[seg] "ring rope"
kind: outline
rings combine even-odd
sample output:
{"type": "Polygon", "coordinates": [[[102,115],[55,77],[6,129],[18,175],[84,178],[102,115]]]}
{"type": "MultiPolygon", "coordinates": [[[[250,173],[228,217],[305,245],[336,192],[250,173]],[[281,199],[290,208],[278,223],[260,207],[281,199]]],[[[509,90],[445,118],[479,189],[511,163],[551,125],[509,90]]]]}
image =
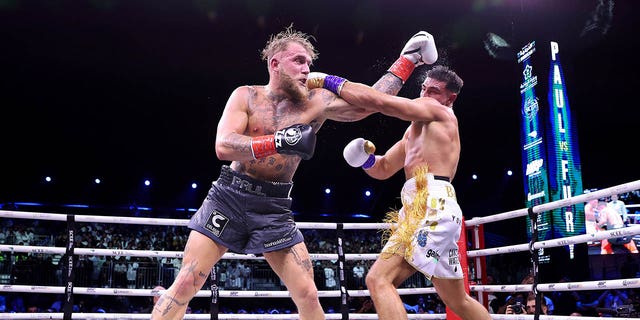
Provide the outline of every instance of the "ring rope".
{"type": "MultiPolygon", "coordinates": [[[[532,208],[534,212],[538,213],[552,210],[580,203],[584,203],[594,199],[606,197],[615,194],[624,193],[640,189],[640,180],[634,181],[587,193],[569,198],[558,200],[544,204],[537,205],[532,208]]],[[[482,217],[475,217],[466,221],[466,226],[469,227],[492,222],[496,222],[508,219],[520,217],[528,215],[528,208],[523,208],[493,215],[482,217]]]]}
{"type": "MultiPolygon", "coordinates": [[[[77,313],[73,315],[73,319],[89,319],[100,320],[113,319],[120,320],[149,319],[149,314],[99,313],[77,313]]],[[[258,319],[299,319],[298,314],[220,314],[219,319],[253,320],[258,319]]],[[[6,313],[0,315],[0,319],[30,320],[35,319],[63,319],[62,313],[6,313]]],[[[540,315],[539,319],[550,320],[602,320],[602,317],[586,317],[582,316],[578,317],[550,315],[540,315]]],[[[491,314],[492,319],[499,320],[523,320],[534,319],[534,315],[517,315],[491,314]]],[[[446,314],[408,314],[408,319],[446,319],[446,314]]],[[[350,314],[349,319],[378,319],[377,314],[350,314]]],[[[183,319],[187,320],[196,319],[210,319],[208,314],[186,314],[183,319]]],[[[326,320],[342,319],[342,314],[325,314],[326,320]]],[[[637,320],[637,318],[628,318],[616,317],[615,320],[637,320]]]]}
{"type": "MultiPolygon", "coordinates": [[[[474,218],[466,221],[466,226],[475,226],[485,223],[528,215],[591,200],[611,195],[640,189],[640,180],[553,202],[485,217],[474,218]]],[[[633,278],[612,280],[559,283],[555,284],[507,285],[492,286],[488,285],[471,285],[473,291],[501,292],[510,292],[531,289],[542,291],[598,290],[621,288],[640,288],[640,280],[633,278]]],[[[122,217],[91,216],[81,215],[73,216],[62,214],[0,210],[0,217],[26,218],[65,221],[72,224],[76,222],[93,222],[181,226],[186,226],[189,220],[122,217]]],[[[475,257],[497,253],[524,251],[532,249],[566,245],[588,241],[640,234],[640,226],[634,226],[610,231],[603,231],[590,234],[519,245],[469,251],[466,257],[475,257]]],[[[182,252],[168,251],[98,249],[72,248],[73,255],[121,255],[144,256],[154,255],[160,257],[182,257],[182,252]]],[[[389,228],[389,223],[302,223],[296,223],[300,229],[338,229],[356,229],[389,228]]],[[[150,296],[157,295],[158,291],[143,289],[129,289],[89,288],[75,287],[73,292],[78,294],[133,295],[150,296]]],[[[220,297],[290,297],[288,291],[220,291],[220,297]]],[[[65,292],[65,287],[57,287],[18,285],[2,285],[0,291],[16,292],[59,293],[65,292]]],[[[34,252],[64,254],[68,248],[0,245],[0,251],[34,252]]],[[[72,315],[73,319],[148,319],[148,315],[140,314],[95,314],[84,313],[72,315]]],[[[0,314],[0,319],[67,319],[68,313],[30,313],[28,314],[0,314]]],[[[221,314],[219,319],[296,319],[297,315],[235,315],[221,314]]],[[[535,315],[512,315],[492,314],[492,319],[578,319],[575,317],[535,315]]],[[[342,259],[349,260],[376,259],[379,254],[343,254],[342,259]]],[[[398,294],[435,293],[435,288],[398,289],[398,294]]],[[[409,319],[445,319],[447,314],[409,314],[409,319]]],[[[331,291],[318,291],[319,297],[344,297],[344,289],[331,291]]],[[[262,259],[251,255],[227,253],[222,258],[233,259],[262,259]]],[[[311,254],[312,258],[334,260],[342,256],[339,254],[311,254]]],[[[349,314],[350,319],[377,319],[377,314],[349,314]]],[[[212,319],[210,314],[187,314],[184,319],[212,319]]],[[[348,294],[354,296],[369,296],[368,290],[354,290],[348,294]]],[[[326,314],[327,319],[343,319],[345,314],[326,314]]],[[[211,297],[213,292],[202,290],[195,295],[202,297],[211,297]]],[[[591,317],[579,317],[584,320],[591,317]]]]}
{"type": "MultiPolygon", "coordinates": [[[[114,313],[74,313],[72,319],[85,319],[104,320],[109,319],[124,320],[143,319],[148,320],[151,314],[136,314],[114,313]]],[[[299,314],[220,314],[218,319],[245,319],[249,320],[262,319],[299,319],[299,314]]],[[[63,319],[63,313],[5,313],[0,315],[0,319],[20,319],[24,320],[43,319],[63,319]]],[[[407,319],[446,319],[446,314],[409,314],[407,319]]],[[[378,319],[377,314],[350,314],[349,319],[378,319]]],[[[187,320],[194,319],[210,319],[210,315],[206,314],[186,314],[183,319],[187,320]]],[[[342,315],[337,312],[332,314],[325,314],[326,320],[342,319],[342,315]]]]}
{"type": "MultiPolygon", "coordinates": [[[[540,241],[533,244],[534,249],[556,247],[586,242],[590,241],[636,235],[640,234],[640,225],[636,225],[612,230],[600,231],[588,234],[573,236],[562,238],[540,241]]],[[[497,254],[529,251],[530,243],[513,245],[485,249],[471,250],[467,252],[468,257],[477,257],[497,254]]]]}
{"type": "MultiPolygon", "coordinates": [[[[168,226],[188,226],[189,219],[150,218],[140,217],[112,216],[84,215],[75,215],[75,222],[96,223],[131,224],[145,225],[168,226]]],[[[11,210],[0,210],[0,216],[6,218],[11,218],[40,220],[67,221],[67,214],[38,212],[19,211],[11,210]]],[[[384,229],[389,228],[390,223],[341,223],[344,230],[357,230],[384,229]]],[[[327,229],[332,230],[337,228],[338,223],[310,222],[296,222],[296,226],[301,229],[327,229]]]]}
{"type": "MultiPolygon", "coordinates": [[[[578,291],[635,288],[640,288],[640,279],[634,278],[623,279],[605,280],[574,282],[552,283],[544,283],[538,284],[538,289],[545,292],[552,291],[578,291]]],[[[150,296],[155,296],[165,291],[163,290],[142,289],[108,288],[74,287],[74,293],[92,295],[98,294],[103,295],[150,296]]],[[[56,286],[12,285],[2,285],[0,291],[7,292],[36,293],[44,293],[59,294],[64,293],[64,287],[56,286]]],[[[266,297],[277,298],[290,297],[288,291],[234,291],[220,290],[220,297],[230,298],[235,297],[266,297]]],[[[514,292],[531,291],[533,285],[521,284],[515,285],[471,285],[472,291],[485,292],[514,292]]],[[[425,288],[401,288],[397,289],[400,294],[405,295],[428,293],[437,293],[433,287],[425,288]]],[[[320,297],[340,297],[340,290],[319,290],[318,292],[320,297]]],[[[351,290],[348,295],[357,297],[370,295],[368,290],[351,290]]],[[[210,291],[205,290],[201,290],[195,295],[198,297],[207,297],[211,296],[210,291]]]]}
{"type": "MultiPolygon", "coordinates": [[[[74,253],[78,255],[120,256],[145,257],[178,258],[182,258],[184,252],[180,251],[165,251],[143,250],[115,249],[81,248],[75,248],[74,253]]],[[[67,248],[61,247],[31,246],[25,245],[11,245],[1,244],[0,251],[27,253],[54,254],[65,254],[67,248]]],[[[264,256],[258,256],[250,254],[227,253],[223,255],[223,259],[236,260],[265,260],[264,256]]],[[[345,255],[345,260],[374,260],[380,255],[377,253],[368,254],[362,253],[351,253],[345,255]]],[[[315,260],[338,260],[338,254],[310,253],[310,257],[315,260]]]]}

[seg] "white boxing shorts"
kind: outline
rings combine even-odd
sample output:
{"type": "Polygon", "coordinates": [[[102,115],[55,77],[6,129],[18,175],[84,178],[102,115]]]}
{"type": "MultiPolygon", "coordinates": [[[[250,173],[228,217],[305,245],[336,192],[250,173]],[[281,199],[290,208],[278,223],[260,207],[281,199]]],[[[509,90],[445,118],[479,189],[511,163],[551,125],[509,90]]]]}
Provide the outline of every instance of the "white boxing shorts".
{"type": "Polygon", "coordinates": [[[458,247],[457,242],[460,237],[462,220],[462,212],[456,200],[455,191],[448,178],[426,173],[426,186],[420,188],[415,177],[406,181],[401,192],[403,206],[397,213],[397,225],[382,251],[383,255],[396,254],[404,255],[406,261],[429,279],[433,277],[445,279],[463,279],[463,274],[459,260],[458,247]]]}

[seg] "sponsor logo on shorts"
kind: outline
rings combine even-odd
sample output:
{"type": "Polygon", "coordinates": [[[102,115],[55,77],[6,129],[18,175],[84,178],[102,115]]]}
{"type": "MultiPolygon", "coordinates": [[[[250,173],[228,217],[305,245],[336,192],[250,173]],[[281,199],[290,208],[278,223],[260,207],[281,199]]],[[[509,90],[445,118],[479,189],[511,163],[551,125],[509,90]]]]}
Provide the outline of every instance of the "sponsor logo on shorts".
{"type": "Polygon", "coordinates": [[[235,175],[232,179],[231,184],[232,186],[249,193],[263,196],[267,195],[262,191],[262,186],[254,184],[253,183],[249,181],[236,176],[235,175]]]}
{"type": "Polygon", "coordinates": [[[456,199],[456,196],[454,188],[451,186],[445,186],[445,191],[448,197],[451,198],[456,199]]]}
{"type": "Polygon", "coordinates": [[[449,252],[449,265],[455,266],[460,264],[459,260],[458,251],[457,249],[450,249],[449,252]]]}
{"type": "Polygon", "coordinates": [[[212,232],[215,236],[220,237],[225,228],[229,221],[229,219],[224,215],[216,210],[213,211],[208,218],[206,223],[204,227],[208,230],[212,232]]]}
{"type": "Polygon", "coordinates": [[[426,257],[428,258],[432,257],[436,259],[434,260],[439,260],[440,256],[439,253],[431,249],[428,249],[426,253],[426,257]]]}
{"type": "Polygon", "coordinates": [[[420,230],[417,236],[417,242],[420,247],[425,247],[427,243],[428,233],[428,232],[424,230],[420,230]]]}
{"type": "Polygon", "coordinates": [[[274,241],[268,242],[266,242],[263,244],[264,248],[267,248],[275,246],[286,242],[290,242],[292,239],[292,237],[285,237],[287,238],[282,238],[274,241]]]}

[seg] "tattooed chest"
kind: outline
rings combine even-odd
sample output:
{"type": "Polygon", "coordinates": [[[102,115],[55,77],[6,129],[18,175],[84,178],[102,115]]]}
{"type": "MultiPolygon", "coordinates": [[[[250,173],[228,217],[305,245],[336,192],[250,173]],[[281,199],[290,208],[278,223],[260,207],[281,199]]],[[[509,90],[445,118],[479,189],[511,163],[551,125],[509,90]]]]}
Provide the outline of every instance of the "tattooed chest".
{"type": "Polygon", "coordinates": [[[299,108],[287,107],[288,106],[272,107],[261,107],[259,106],[252,109],[249,115],[249,120],[247,129],[250,131],[250,135],[255,135],[272,134],[277,130],[290,125],[298,123],[309,123],[310,121],[309,116],[304,111],[299,108]]]}

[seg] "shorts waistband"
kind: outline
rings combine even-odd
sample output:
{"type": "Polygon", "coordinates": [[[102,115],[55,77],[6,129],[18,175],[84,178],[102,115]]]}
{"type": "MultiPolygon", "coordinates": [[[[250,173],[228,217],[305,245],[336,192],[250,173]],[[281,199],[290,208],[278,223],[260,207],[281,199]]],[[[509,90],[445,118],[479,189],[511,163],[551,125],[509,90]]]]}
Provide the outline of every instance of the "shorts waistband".
{"type": "Polygon", "coordinates": [[[434,180],[439,180],[443,181],[450,182],[450,178],[445,176],[434,175],[434,180]]]}
{"type": "Polygon", "coordinates": [[[262,196],[284,198],[289,198],[294,183],[275,182],[259,180],[246,175],[241,174],[231,169],[228,165],[222,166],[220,176],[216,181],[218,184],[233,188],[240,191],[262,196]]]}

